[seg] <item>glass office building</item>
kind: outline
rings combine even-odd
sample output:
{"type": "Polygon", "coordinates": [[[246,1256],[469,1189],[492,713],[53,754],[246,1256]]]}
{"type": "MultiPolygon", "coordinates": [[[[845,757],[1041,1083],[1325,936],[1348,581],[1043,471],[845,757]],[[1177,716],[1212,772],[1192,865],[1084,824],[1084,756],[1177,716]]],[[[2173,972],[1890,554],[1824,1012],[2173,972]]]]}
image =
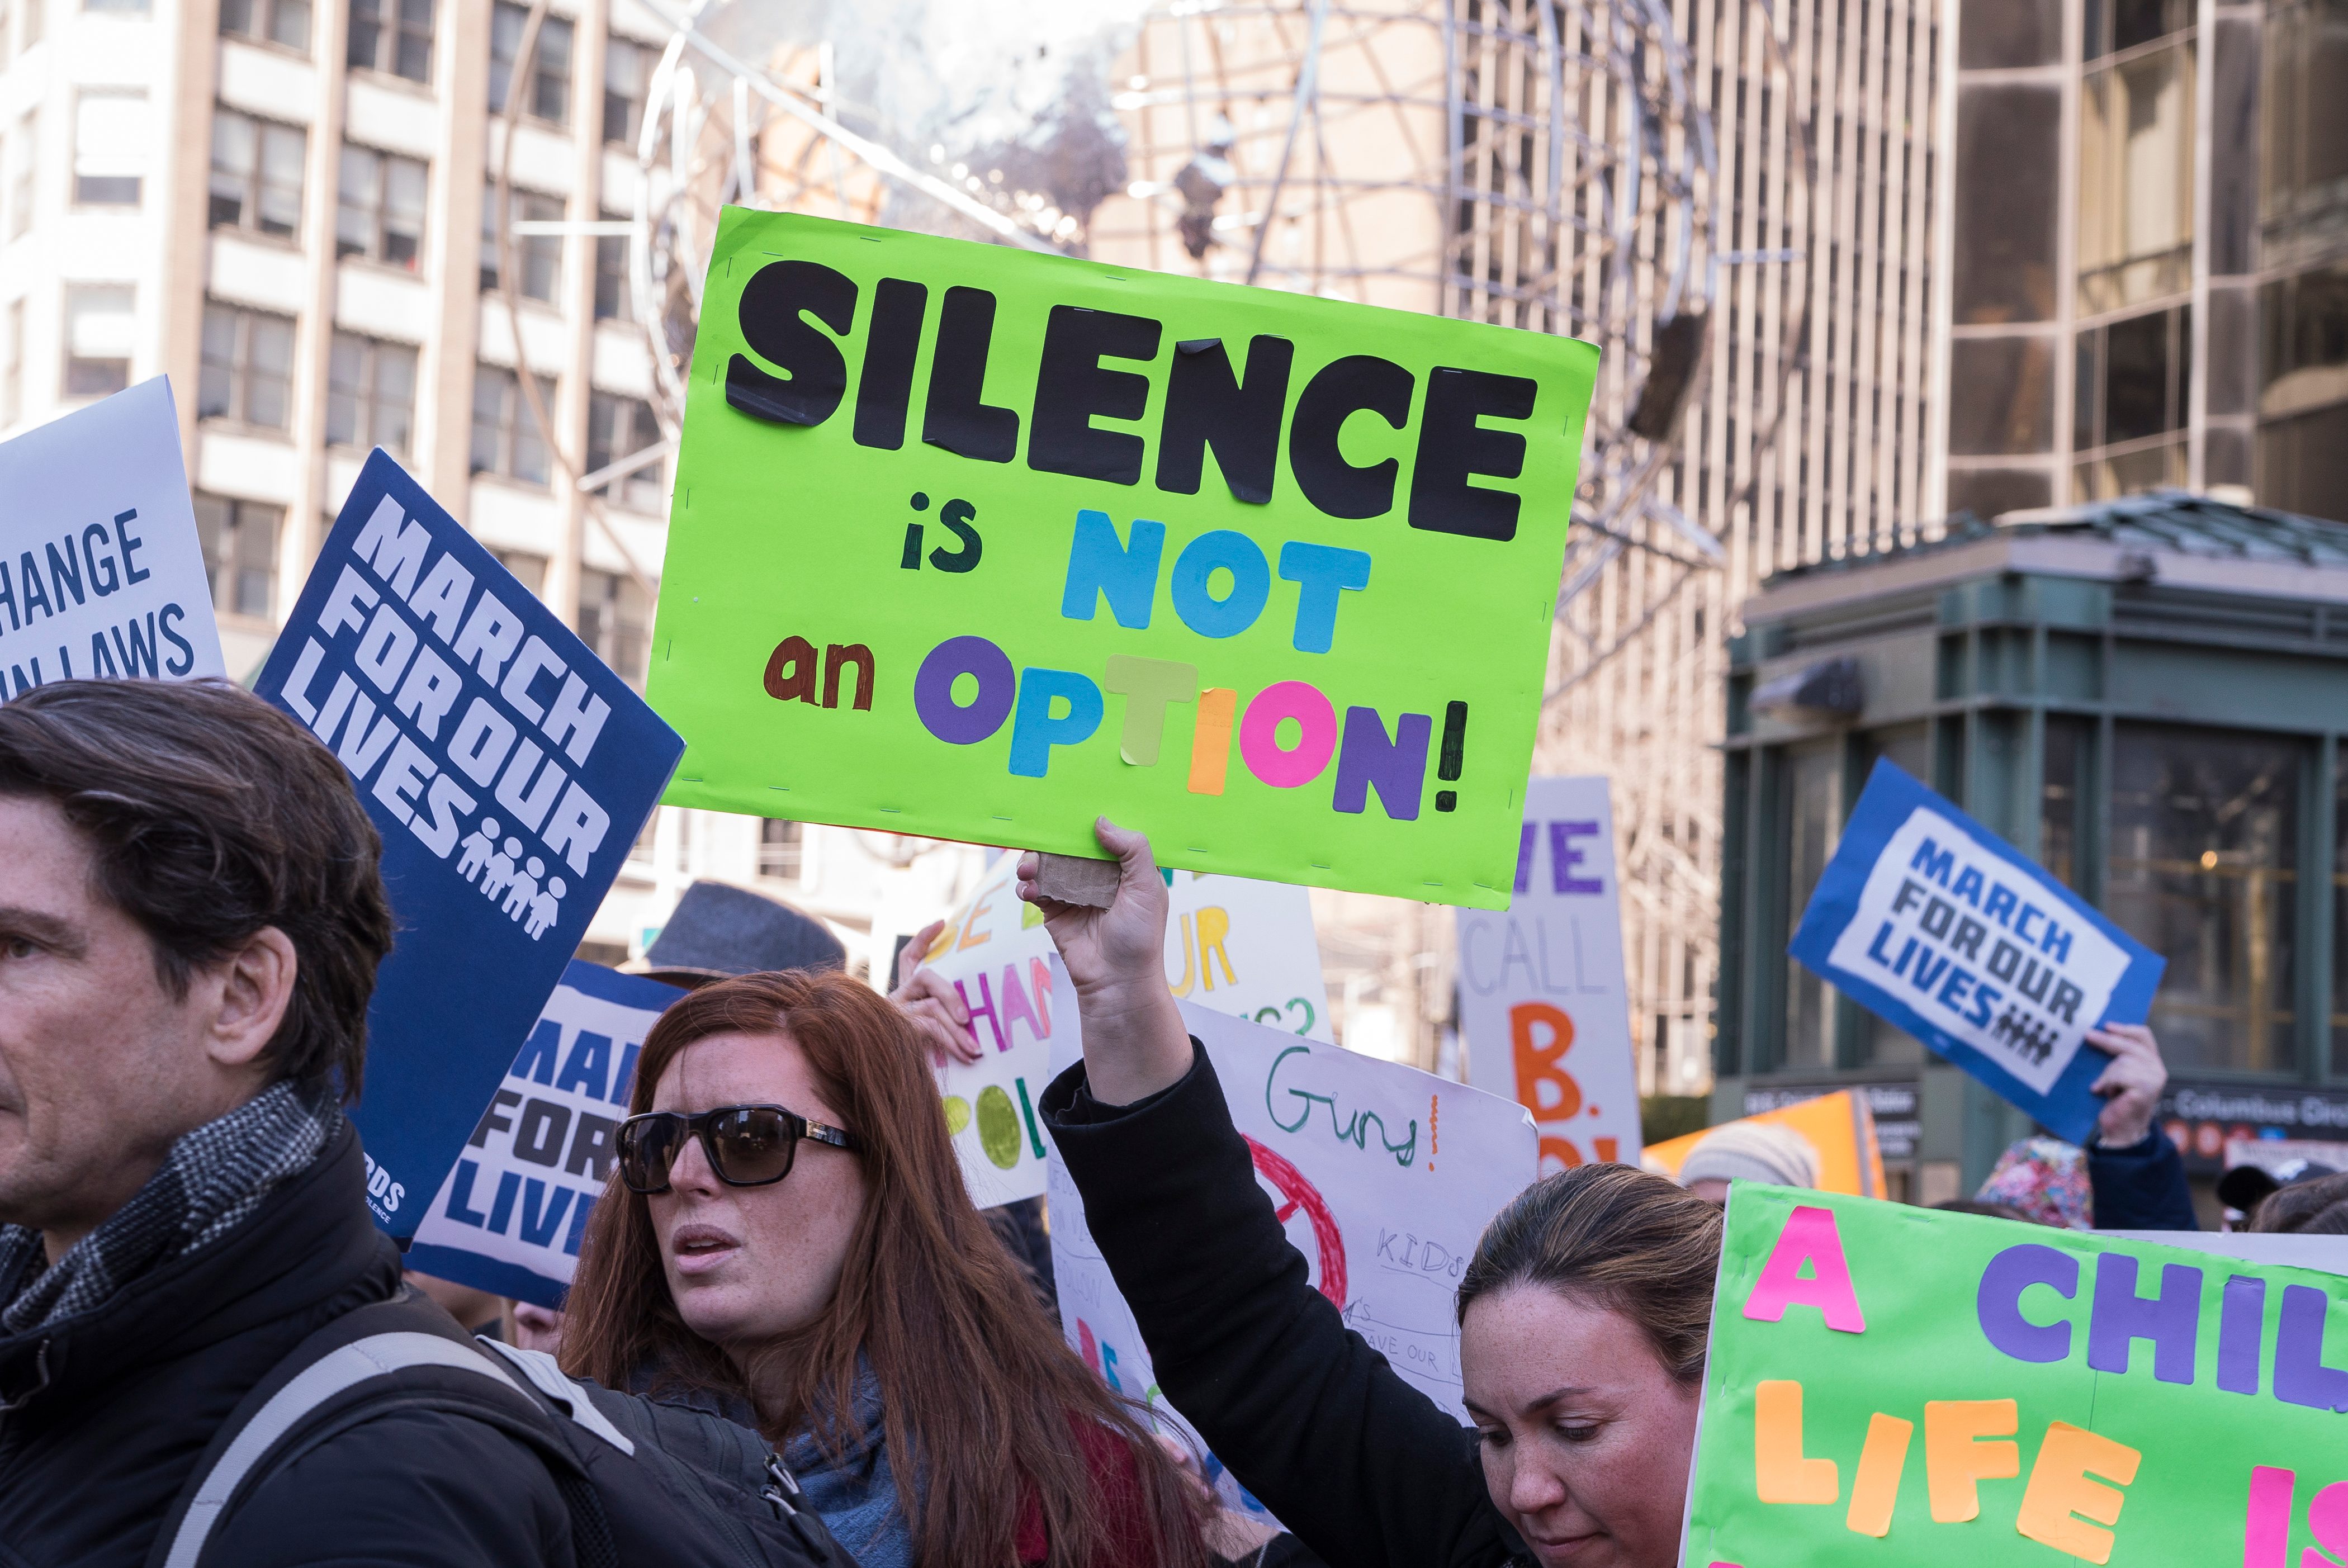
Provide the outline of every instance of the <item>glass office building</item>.
{"type": "Polygon", "coordinates": [[[2348,518],[2348,0],[1963,0],[1956,64],[1947,505],[1982,517],[2176,486],[2324,518],[2348,518]]]}

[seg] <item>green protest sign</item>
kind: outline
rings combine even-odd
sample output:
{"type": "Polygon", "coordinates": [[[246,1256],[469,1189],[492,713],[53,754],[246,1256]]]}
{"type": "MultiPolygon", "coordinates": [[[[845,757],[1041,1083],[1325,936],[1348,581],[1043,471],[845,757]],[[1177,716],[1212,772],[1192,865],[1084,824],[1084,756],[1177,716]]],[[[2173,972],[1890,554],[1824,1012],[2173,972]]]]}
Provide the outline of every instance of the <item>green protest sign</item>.
{"type": "Polygon", "coordinates": [[[727,209],[718,231],[703,304],[650,666],[649,700],[687,738],[671,803],[1093,855],[1097,813],[1150,830],[1162,864],[1498,908],[1507,903],[1596,349],[1566,338],[803,217],[727,209]]]}
{"type": "Polygon", "coordinates": [[[2165,1246],[1811,1191],[1737,1184],[1734,1191],[1715,1302],[1683,1563],[1694,1568],[1979,1568],[1982,1563],[2240,1564],[2244,1568],[2320,1568],[2348,1553],[2348,1278],[2165,1246]]]}

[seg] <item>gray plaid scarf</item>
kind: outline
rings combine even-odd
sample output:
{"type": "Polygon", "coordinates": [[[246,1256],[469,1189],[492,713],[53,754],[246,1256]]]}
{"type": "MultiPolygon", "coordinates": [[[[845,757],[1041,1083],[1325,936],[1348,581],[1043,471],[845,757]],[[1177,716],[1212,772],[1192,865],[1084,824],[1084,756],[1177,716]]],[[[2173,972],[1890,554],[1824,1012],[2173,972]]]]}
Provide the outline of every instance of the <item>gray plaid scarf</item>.
{"type": "Polygon", "coordinates": [[[242,1106],[180,1137],[161,1165],[124,1206],[45,1269],[41,1233],[25,1226],[0,1226],[0,1332],[18,1334],[79,1315],[101,1305],[144,1272],[207,1246],[249,1217],[279,1183],[310,1165],[342,1122],[342,1111],[330,1093],[306,1094],[283,1079],[242,1106]]]}

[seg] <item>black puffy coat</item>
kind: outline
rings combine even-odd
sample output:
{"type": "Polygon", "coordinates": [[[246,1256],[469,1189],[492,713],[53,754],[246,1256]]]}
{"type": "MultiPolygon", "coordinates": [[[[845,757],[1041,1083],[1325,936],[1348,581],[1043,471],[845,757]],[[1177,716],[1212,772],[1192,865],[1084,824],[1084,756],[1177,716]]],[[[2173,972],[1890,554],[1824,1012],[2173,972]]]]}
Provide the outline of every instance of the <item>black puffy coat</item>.
{"type": "MultiPolygon", "coordinates": [[[[216,1429],[250,1388],[311,1332],[350,1309],[390,1297],[400,1285],[399,1254],[367,1218],[358,1137],[346,1122],[310,1168],[284,1182],[225,1238],[140,1276],[89,1314],[0,1340],[0,1568],[142,1568],[162,1518],[216,1429]]],[[[435,1411],[386,1412],[324,1443],[263,1481],[218,1532],[209,1560],[251,1568],[573,1568],[570,1519],[551,1477],[536,1453],[490,1426],[435,1411]]]]}

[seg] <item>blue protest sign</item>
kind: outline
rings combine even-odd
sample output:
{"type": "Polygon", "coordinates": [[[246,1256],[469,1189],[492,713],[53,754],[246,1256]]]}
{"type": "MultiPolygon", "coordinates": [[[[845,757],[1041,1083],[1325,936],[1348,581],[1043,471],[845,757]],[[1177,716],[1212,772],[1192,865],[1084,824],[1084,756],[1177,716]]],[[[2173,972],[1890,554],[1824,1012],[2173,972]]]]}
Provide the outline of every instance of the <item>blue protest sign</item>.
{"type": "Polygon", "coordinates": [[[2094,1128],[2102,1103],[2089,1089],[2110,1058],[2082,1041],[2087,1028],[2145,1019],[2166,962],[1952,803],[1887,761],[1878,761],[1806,910],[1788,952],[1815,973],[1965,1070],[2065,1140],[2083,1144],[2094,1128]]]}
{"type": "Polygon", "coordinates": [[[368,1158],[368,1202],[377,1223],[395,1237],[410,1236],[440,1184],[582,937],[683,751],[680,738],[383,451],[371,454],[257,683],[257,691],[309,727],[341,758],[384,840],[383,872],[396,923],[396,948],[380,969],[371,1010],[365,1096],[353,1112],[368,1158]]]}
{"type": "Polygon", "coordinates": [[[406,1263],[423,1273],[557,1310],[562,1305],[593,1205],[603,1190],[613,1159],[613,1133],[625,1117],[641,1047],[654,1022],[682,990],[575,959],[572,961],[416,1232],[406,1263]]]}

